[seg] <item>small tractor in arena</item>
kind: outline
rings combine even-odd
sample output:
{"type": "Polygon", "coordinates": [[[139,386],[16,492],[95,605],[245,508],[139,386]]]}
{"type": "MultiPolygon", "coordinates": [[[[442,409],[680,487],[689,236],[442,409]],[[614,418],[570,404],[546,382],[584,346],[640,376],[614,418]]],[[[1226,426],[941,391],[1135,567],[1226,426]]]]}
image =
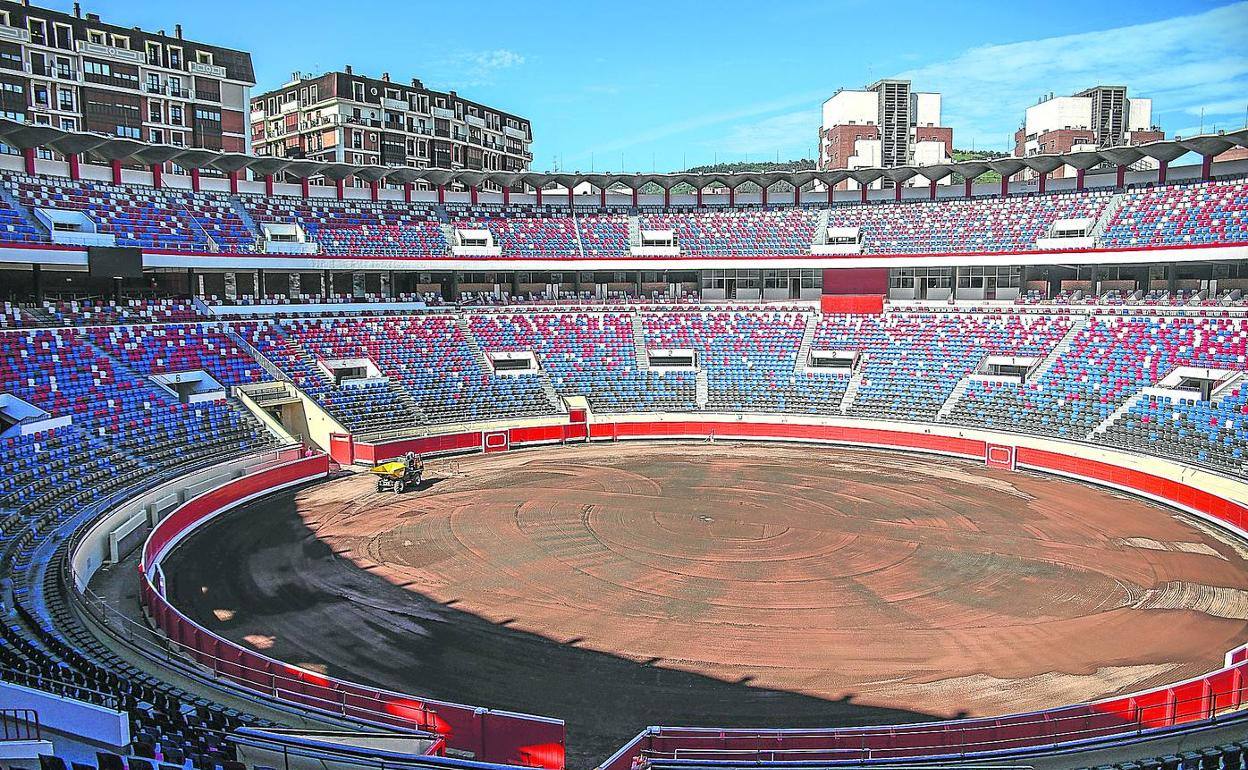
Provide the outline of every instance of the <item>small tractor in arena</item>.
{"type": "Polygon", "coordinates": [[[394,460],[374,465],[370,471],[377,476],[377,492],[393,491],[398,494],[412,488],[418,487],[422,481],[424,468],[423,459],[410,451],[400,460],[394,460]]]}

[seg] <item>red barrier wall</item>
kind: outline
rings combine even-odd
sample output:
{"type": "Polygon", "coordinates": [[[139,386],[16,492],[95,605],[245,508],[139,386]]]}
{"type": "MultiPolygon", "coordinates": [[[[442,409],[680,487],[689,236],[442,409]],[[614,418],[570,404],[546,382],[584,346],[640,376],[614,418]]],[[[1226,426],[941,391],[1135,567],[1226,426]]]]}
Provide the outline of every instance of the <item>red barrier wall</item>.
{"type": "Polygon", "coordinates": [[[472,752],[481,761],[563,770],[565,735],[563,722],[413,697],[323,676],[266,657],[217,637],[194,623],[170,604],[150,580],[167,546],[216,514],[287,484],[323,477],[329,470],[329,457],[319,455],[273,466],[232,481],[196,497],[182,505],[155,527],[142,549],[140,597],[151,619],[184,654],[213,671],[213,675],[262,694],[344,716],[405,729],[418,729],[438,734],[450,748],[472,752]]]}
{"type": "Polygon", "coordinates": [[[821,298],[821,312],[826,313],[851,314],[866,314],[877,315],[882,314],[884,307],[884,295],[833,295],[823,294],[821,298]]]}

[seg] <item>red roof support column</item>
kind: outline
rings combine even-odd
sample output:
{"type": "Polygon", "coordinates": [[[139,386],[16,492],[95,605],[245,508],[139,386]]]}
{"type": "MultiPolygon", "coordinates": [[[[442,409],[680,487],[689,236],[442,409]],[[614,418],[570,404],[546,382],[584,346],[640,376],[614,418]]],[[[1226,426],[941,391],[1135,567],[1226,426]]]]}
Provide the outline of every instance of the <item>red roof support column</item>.
{"type": "Polygon", "coordinates": [[[67,158],[69,169],[69,179],[76,181],[80,179],[80,156],[75,153],[67,154],[67,158]]]}
{"type": "Polygon", "coordinates": [[[1167,182],[1168,170],[1168,165],[1169,161],[1165,160],[1159,161],[1158,174],[1158,183],[1161,184],[1167,182]]]}
{"type": "Polygon", "coordinates": [[[670,188],[664,188],[664,207],[669,209],[670,205],[670,200],[671,196],[670,192],[670,188]]]}
{"type": "Polygon", "coordinates": [[[631,189],[631,194],[632,206],[635,208],[639,206],[639,189],[635,187],[631,189]]]}
{"type": "Polygon", "coordinates": [[[831,206],[834,201],[834,185],[830,184],[826,184],[826,199],[827,205],[831,206]]]}
{"type": "Polygon", "coordinates": [[[336,195],[338,200],[343,200],[345,196],[345,178],[341,178],[335,181],[336,195]]]}
{"type": "Polygon", "coordinates": [[[471,204],[476,205],[479,200],[479,189],[477,185],[470,185],[469,188],[470,200],[471,204]]]}
{"type": "Polygon", "coordinates": [[[369,182],[370,190],[370,196],[372,201],[379,201],[380,184],[380,180],[373,180],[369,182]]]}
{"type": "Polygon", "coordinates": [[[1085,186],[1085,176],[1086,172],[1085,169],[1076,169],[1076,189],[1080,191],[1084,190],[1085,186]]]}
{"type": "Polygon", "coordinates": [[[440,205],[445,203],[445,187],[442,183],[437,186],[437,201],[440,205]]]}
{"type": "Polygon", "coordinates": [[[868,200],[868,187],[864,184],[860,184],[860,201],[865,204],[868,200]]]}
{"type": "Polygon", "coordinates": [[[1123,189],[1125,186],[1125,177],[1127,169],[1127,166],[1123,164],[1118,164],[1116,168],[1116,189],[1123,189]]]}
{"type": "Polygon", "coordinates": [[[795,185],[793,193],[793,205],[796,207],[801,205],[801,199],[802,195],[800,186],[795,185]]]}
{"type": "Polygon", "coordinates": [[[274,196],[274,174],[268,174],[264,176],[265,192],[266,196],[274,196]]]}
{"type": "Polygon", "coordinates": [[[937,196],[937,180],[933,179],[929,181],[929,200],[935,200],[937,196]]]}
{"type": "Polygon", "coordinates": [[[901,201],[903,194],[903,184],[899,181],[895,181],[894,186],[894,201],[901,201]]]}
{"type": "Polygon", "coordinates": [[[760,191],[761,195],[760,197],[761,203],[764,207],[768,205],[768,192],[766,186],[760,186],[760,191]]]}
{"type": "Polygon", "coordinates": [[[408,182],[403,184],[404,198],[405,202],[410,203],[412,199],[412,196],[414,188],[414,183],[408,182]]]}
{"type": "Polygon", "coordinates": [[[964,197],[969,199],[972,195],[972,191],[973,183],[973,179],[968,177],[964,179],[964,197]]]}
{"type": "Polygon", "coordinates": [[[1040,172],[1038,178],[1038,192],[1042,194],[1046,192],[1047,172],[1040,172]]]}
{"type": "Polygon", "coordinates": [[[568,204],[570,208],[574,205],[574,198],[573,200],[574,193],[574,188],[570,184],[567,190],[568,204]]]}
{"type": "Polygon", "coordinates": [[[1007,197],[1009,193],[1009,185],[1010,183],[1008,175],[1003,174],[1001,177],[1000,193],[1001,197],[1007,197]]]}
{"type": "Polygon", "coordinates": [[[161,163],[154,163],[150,165],[150,171],[152,175],[152,184],[155,189],[160,189],[162,186],[162,176],[163,168],[161,163]]]}
{"type": "Polygon", "coordinates": [[[300,184],[302,197],[306,199],[306,198],[310,197],[310,183],[309,178],[305,177],[300,180],[300,184]]]}
{"type": "Polygon", "coordinates": [[[729,186],[728,191],[728,204],[730,208],[735,207],[735,188],[729,186]]]}
{"type": "Polygon", "coordinates": [[[537,206],[541,206],[543,201],[542,188],[539,186],[535,188],[535,197],[537,206]]]}
{"type": "Polygon", "coordinates": [[[600,208],[605,210],[607,206],[607,191],[605,187],[600,187],[600,208]]]}
{"type": "Polygon", "coordinates": [[[502,202],[504,206],[510,205],[510,187],[504,184],[501,189],[502,191],[502,202]]]}
{"type": "Polygon", "coordinates": [[[122,168],[120,159],[113,159],[110,163],[113,184],[118,185],[122,184],[122,168]]]}
{"type": "Polygon", "coordinates": [[[1207,181],[1212,179],[1212,168],[1213,156],[1209,155],[1202,156],[1201,179],[1207,181]]]}
{"type": "Polygon", "coordinates": [[[696,187],[696,208],[703,208],[703,187],[696,187]]]}
{"type": "Polygon", "coordinates": [[[229,189],[231,194],[238,194],[238,170],[228,171],[229,189]]]}
{"type": "Polygon", "coordinates": [[[200,169],[196,168],[192,168],[190,171],[190,179],[192,191],[199,192],[201,188],[201,182],[200,169]]]}
{"type": "Polygon", "coordinates": [[[25,174],[33,176],[36,174],[36,150],[33,146],[22,149],[22,155],[24,160],[25,174]]]}

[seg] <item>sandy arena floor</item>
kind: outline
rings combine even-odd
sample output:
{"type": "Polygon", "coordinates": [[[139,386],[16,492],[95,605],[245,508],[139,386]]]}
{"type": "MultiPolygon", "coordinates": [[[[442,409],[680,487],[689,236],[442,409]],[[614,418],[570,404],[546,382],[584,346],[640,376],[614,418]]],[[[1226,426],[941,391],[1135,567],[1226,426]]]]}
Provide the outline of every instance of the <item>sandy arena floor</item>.
{"type": "Polygon", "coordinates": [[[1222,653],[1248,637],[1248,549],[1198,521],[1135,499],[1063,480],[995,470],[953,460],[786,445],[624,444],[549,449],[430,462],[430,486],[401,496],[375,493],[371,476],[362,475],[276,496],[244,508],[179,549],[169,570],[174,602],[219,633],[284,659],[338,675],[439,698],[561,717],[569,724],[569,767],[590,767],[646,724],[803,726],[900,721],[1025,710],[1104,696],[1189,676],[1219,665],[1222,653]]]}

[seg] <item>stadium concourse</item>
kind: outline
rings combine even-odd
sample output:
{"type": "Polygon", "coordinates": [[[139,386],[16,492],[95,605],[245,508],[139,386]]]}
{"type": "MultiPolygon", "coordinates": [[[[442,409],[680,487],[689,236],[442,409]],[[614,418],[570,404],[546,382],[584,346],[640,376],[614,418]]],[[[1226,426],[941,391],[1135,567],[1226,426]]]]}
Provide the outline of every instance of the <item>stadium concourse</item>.
{"type": "MultiPolygon", "coordinates": [[[[740,195],[628,200],[553,205],[521,192],[512,201],[484,201],[480,190],[367,189],[367,197],[298,195],[296,183],[173,175],[39,159],[0,158],[0,259],[9,297],[0,317],[0,538],[6,614],[0,636],[4,721],[49,770],[71,761],[106,770],[146,770],[155,764],[234,770],[240,762],[274,767],[283,756],[368,766],[565,766],[563,721],[445,700],[359,683],[266,655],[263,637],[241,645],[194,623],[174,602],[165,568],[183,539],[231,509],[412,451],[429,456],[520,451],[529,446],[657,440],[786,440],[958,457],[996,469],[1071,477],[1169,505],[1192,526],[1211,527],[1239,554],[1248,521],[1248,271],[1248,182],[1236,166],[1173,168],[1165,179],[1122,171],[1033,192],[869,201],[802,198],[805,180],[794,179],[799,206],[740,195]],[[360,732],[385,728],[403,738],[382,748],[360,732]],[[335,731],[333,738],[289,731],[307,725],[335,731]]],[[[792,761],[1021,763],[1029,766],[1244,767],[1246,638],[1203,651],[1207,667],[1082,704],[1055,698],[1030,714],[996,714],[938,723],[764,730],[737,723],[719,728],[648,728],[601,764],[609,769],[792,761]]],[[[1203,612],[1220,628],[1248,618],[1241,589],[1221,584],[1140,612],[1203,612]]],[[[1182,563],[1210,557],[1204,552],[1168,554],[1182,563]]]]}

